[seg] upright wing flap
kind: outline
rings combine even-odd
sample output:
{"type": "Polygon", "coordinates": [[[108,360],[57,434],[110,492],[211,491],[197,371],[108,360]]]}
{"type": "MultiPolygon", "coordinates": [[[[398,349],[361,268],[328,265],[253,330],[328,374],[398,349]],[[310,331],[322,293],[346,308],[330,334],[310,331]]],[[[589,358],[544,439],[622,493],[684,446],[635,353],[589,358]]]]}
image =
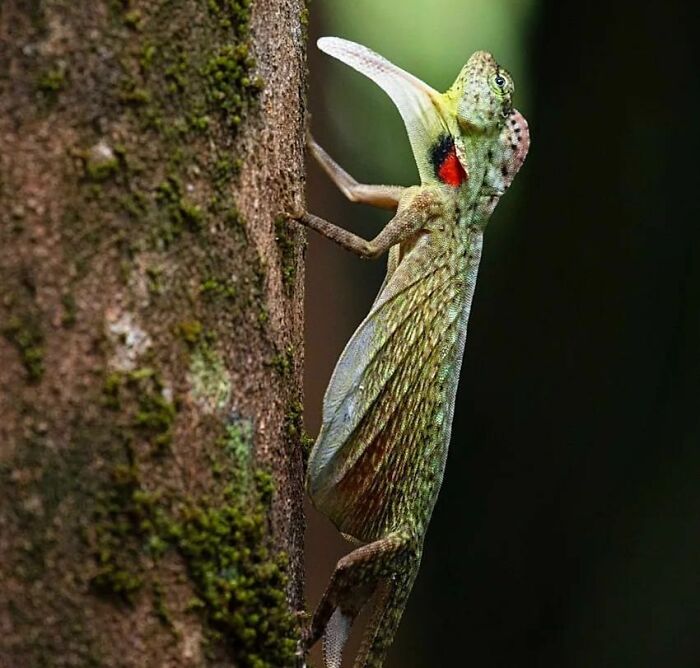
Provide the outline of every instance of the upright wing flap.
{"type": "Polygon", "coordinates": [[[428,159],[432,145],[440,135],[446,133],[447,129],[439,109],[442,102],[442,95],[413,75],[405,71],[373,51],[359,44],[336,37],[323,37],[316,42],[321,50],[338,59],[368,77],[383,89],[392,100],[402,116],[409,138],[421,178],[425,182],[433,179],[433,171],[428,159]]]}

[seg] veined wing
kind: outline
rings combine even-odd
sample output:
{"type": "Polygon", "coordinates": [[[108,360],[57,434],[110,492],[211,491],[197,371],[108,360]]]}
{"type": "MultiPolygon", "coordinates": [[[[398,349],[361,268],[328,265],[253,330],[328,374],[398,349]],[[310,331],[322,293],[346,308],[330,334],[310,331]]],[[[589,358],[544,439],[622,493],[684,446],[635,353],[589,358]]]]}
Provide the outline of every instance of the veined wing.
{"type": "Polygon", "coordinates": [[[325,396],[322,428],[310,457],[308,480],[309,491],[316,504],[340,526],[343,501],[338,495],[354,467],[363,468],[362,485],[368,485],[393,458],[407,436],[406,430],[416,432],[418,420],[441,421],[441,406],[428,406],[430,396],[441,402],[434,390],[459,337],[457,329],[464,310],[466,266],[442,245],[425,238],[420,249],[416,248],[403,259],[377,299],[370,313],[351,339],[339,360],[325,396]]]}

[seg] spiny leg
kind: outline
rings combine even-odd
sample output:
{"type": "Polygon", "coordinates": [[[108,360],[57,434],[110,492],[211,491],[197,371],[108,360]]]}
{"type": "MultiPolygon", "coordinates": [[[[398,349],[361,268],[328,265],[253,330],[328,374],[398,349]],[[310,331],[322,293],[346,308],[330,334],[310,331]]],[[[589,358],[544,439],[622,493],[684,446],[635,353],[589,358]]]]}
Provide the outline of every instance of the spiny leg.
{"type": "Polygon", "coordinates": [[[407,239],[424,227],[429,220],[440,215],[443,206],[433,191],[425,190],[418,192],[406,205],[402,207],[375,238],[368,241],[313,214],[305,213],[289,216],[294,220],[311,228],[345,248],[363,258],[375,258],[383,254],[393,246],[407,239]]]}
{"type": "Polygon", "coordinates": [[[314,140],[312,136],[307,135],[307,145],[311,153],[334,183],[350,201],[372,205],[381,208],[396,210],[401,196],[405,190],[403,186],[372,185],[359,183],[329,156],[327,152],[314,140]]]}
{"type": "Polygon", "coordinates": [[[375,591],[382,581],[393,582],[403,582],[405,570],[419,561],[420,543],[413,533],[406,531],[397,531],[379,540],[356,549],[339,561],[328,586],[316,610],[306,637],[307,647],[313,645],[323,634],[326,668],[339,668],[343,649],[356,616],[375,591]]]}

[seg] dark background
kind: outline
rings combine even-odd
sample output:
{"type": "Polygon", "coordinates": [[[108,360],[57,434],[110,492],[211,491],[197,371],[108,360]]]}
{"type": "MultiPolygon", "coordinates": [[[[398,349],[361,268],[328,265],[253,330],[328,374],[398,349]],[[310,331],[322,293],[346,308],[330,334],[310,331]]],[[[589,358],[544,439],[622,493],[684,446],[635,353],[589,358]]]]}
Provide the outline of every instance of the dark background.
{"type": "MultiPolygon", "coordinates": [[[[422,568],[387,666],[582,667],[682,668],[700,665],[700,237],[698,158],[700,128],[696,4],[676,1],[584,3],[565,0],[522,3],[492,0],[505,24],[517,13],[520,62],[504,63],[516,77],[516,104],[531,121],[532,151],[513,188],[498,207],[489,226],[467,340],[445,481],[427,538],[422,568]]],[[[401,28],[359,13],[346,31],[348,6],[318,0],[313,3],[310,48],[312,127],[321,142],[361,181],[415,183],[408,145],[397,114],[384,96],[368,81],[319,55],[312,42],[321,34],[337,34],[363,42],[427,80],[391,47],[409,41],[409,51],[453,50],[457,64],[436,64],[445,79],[427,82],[445,90],[473,49],[486,48],[502,59],[491,40],[445,45],[437,26],[425,23],[425,2],[394,3],[403,16],[401,28]]],[[[312,236],[307,257],[307,426],[316,434],[322,394],[340,350],[369,308],[385,265],[364,263],[312,236]]],[[[311,210],[370,238],[387,216],[345,203],[313,165],[308,189],[311,210]]],[[[315,605],[343,546],[326,520],[312,514],[308,535],[309,604],[315,605]]],[[[474,3],[447,2],[454,21],[474,3]]]]}

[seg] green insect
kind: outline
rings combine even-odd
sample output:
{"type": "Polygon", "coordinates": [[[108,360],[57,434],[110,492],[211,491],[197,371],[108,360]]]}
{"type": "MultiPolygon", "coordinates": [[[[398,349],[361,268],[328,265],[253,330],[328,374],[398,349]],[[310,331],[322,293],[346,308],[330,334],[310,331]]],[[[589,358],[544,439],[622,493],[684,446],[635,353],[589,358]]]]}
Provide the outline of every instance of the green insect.
{"type": "Polygon", "coordinates": [[[484,229],[496,205],[524,162],[529,146],[529,129],[523,116],[512,107],[513,81],[488,52],[473,54],[450,89],[443,95],[362,45],[331,37],[319,39],[318,47],[369,77],[389,95],[403,117],[421,180],[420,187],[360,185],[310,139],[309,149],[348,199],[395,210],[397,214],[372,241],[365,240],[309,213],[300,213],[291,217],[364,258],[375,258],[388,252],[387,275],[373,306],[343,351],[325,394],[322,426],[308,462],[307,489],[314,503],[356,547],[338,563],[305,636],[307,648],[322,636],[326,668],[339,668],[350,628],[361,609],[370,601],[371,613],[354,667],[380,667],[395,634],[420,564],[424,537],[443,478],[470,308],[476,282],[484,229]]]}

